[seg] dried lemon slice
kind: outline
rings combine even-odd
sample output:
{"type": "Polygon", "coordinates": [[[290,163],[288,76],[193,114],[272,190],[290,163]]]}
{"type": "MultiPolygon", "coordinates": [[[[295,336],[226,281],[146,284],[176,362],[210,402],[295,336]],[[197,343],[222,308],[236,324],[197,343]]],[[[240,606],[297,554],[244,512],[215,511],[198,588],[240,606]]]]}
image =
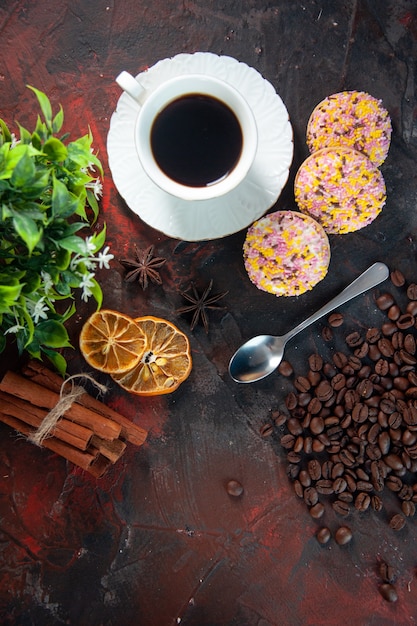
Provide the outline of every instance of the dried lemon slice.
{"type": "Polygon", "coordinates": [[[131,369],[122,373],[115,373],[111,376],[121,387],[130,392],[140,395],[147,396],[167,394],[176,390],[179,386],[190,374],[192,367],[192,361],[188,337],[169,321],[151,316],[134,319],[144,336],[146,345],[138,363],[131,369]]]}
{"type": "Polygon", "coordinates": [[[96,312],[86,321],[81,330],[79,343],[81,352],[88,363],[97,370],[111,374],[123,372],[130,370],[138,364],[144,352],[146,341],[144,333],[134,320],[126,315],[112,310],[102,310],[96,312]]]}

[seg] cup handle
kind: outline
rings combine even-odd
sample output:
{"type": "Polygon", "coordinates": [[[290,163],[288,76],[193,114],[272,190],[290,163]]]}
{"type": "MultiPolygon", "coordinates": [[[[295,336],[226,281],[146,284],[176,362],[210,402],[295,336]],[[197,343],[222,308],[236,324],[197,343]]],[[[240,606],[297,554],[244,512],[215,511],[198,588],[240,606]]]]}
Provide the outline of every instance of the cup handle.
{"type": "Polygon", "coordinates": [[[116,80],[117,84],[132,98],[137,102],[135,103],[140,103],[145,90],[139,82],[130,74],[126,71],[122,71],[117,77],[116,80]]]}

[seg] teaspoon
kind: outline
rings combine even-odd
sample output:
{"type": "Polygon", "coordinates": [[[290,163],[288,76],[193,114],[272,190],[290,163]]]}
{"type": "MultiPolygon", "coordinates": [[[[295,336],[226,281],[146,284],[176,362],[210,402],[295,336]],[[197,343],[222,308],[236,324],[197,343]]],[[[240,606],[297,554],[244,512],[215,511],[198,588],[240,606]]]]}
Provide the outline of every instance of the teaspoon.
{"type": "Polygon", "coordinates": [[[242,383],[249,383],[259,381],[273,372],[279,365],[282,359],[287,341],[325,315],[385,280],[389,275],[389,269],[385,264],[378,262],[367,269],[338,295],[309,317],[284,335],[280,336],[262,335],[254,337],[242,345],[235,353],[229,362],[229,373],[234,381],[242,383]]]}

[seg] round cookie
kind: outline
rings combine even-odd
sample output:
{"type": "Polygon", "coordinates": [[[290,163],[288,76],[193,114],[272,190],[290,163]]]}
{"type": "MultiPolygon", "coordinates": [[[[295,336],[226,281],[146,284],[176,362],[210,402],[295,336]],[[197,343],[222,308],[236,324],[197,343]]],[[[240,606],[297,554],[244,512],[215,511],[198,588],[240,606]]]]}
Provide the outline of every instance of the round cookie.
{"type": "Polygon", "coordinates": [[[363,154],[349,148],[329,148],[317,151],[308,157],[300,167],[296,175],[294,189],[296,202],[302,212],[309,215],[320,223],[328,234],[342,234],[358,230],[368,225],[377,217],[385,203],[386,195],[386,189],[384,179],[379,169],[363,154]]]}
{"type": "Polygon", "coordinates": [[[326,276],[330,260],[330,248],[328,238],[322,227],[314,220],[308,216],[295,211],[284,210],[271,213],[255,222],[248,230],[243,249],[245,268],[253,284],[260,289],[279,296],[297,296],[311,289],[326,276]]]}
{"type": "Polygon", "coordinates": [[[327,97],[315,107],[308,122],[306,137],[308,147],[311,153],[326,147],[346,146],[363,153],[377,166],[383,164],[389,149],[392,130],[391,121],[388,113],[380,101],[364,92],[356,91],[344,91],[327,97]]]}

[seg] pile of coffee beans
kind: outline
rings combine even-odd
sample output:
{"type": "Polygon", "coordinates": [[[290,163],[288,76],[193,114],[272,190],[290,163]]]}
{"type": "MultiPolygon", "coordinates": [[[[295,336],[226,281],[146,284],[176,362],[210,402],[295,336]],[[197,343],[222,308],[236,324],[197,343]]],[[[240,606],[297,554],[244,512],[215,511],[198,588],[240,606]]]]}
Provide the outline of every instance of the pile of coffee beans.
{"type": "MultiPolygon", "coordinates": [[[[392,284],[404,301],[400,306],[390,292],[384,292],[376,298],[376,305],[385,315],[385,320],[377,327],[352,329],[345,336],[345,349],[333,352],[332,358],[326,361],[318,354],[310,354],[306,374],[296,376],[290,363],[284,361],[280,367],[280,373],[293,379],[293,390],[286,395],[284,407],[272,412],[272,419],[282,432],[280,442],[286,453],[287,472],[294,485],[295,492],[306,504],[312,517],[318,520],[324,515],[327,506],[331,506],[338,516],[345,518],[356,510],[362,512],[371,509],[378,512],[384,509],[383,495],[388,491],[396,495],[400,511],[389,517],[389,527],[398,532],[406,525],[406,519],[415,514],[417,499],[417,350],[417,283],[407,284],[401,272],[395,271],[390,274],[392,284]]],[[[344,321],[342,313],[333,313],[328,319],[328,332],[322,335],[328,341],[336,328],[341,331],[344,321]]],[[[335,538],[340,545],[350,541],[353,535],[348,527],[342,526],[335,532],[335,538]]],[[[317,538],[320,543],[327,543],[331,536],[330,530],[326,527],[318,529],[317,538]]]]}

